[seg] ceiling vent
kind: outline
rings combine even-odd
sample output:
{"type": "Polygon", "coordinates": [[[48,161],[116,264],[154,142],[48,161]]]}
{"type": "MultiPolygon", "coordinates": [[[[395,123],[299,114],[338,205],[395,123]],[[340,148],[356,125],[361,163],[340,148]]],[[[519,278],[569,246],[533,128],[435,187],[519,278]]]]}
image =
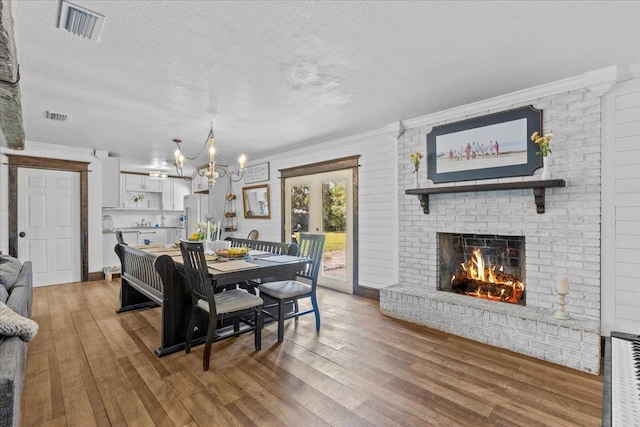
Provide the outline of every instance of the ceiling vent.
{"type": "Polygon", "coordinates": [[[47,111],[46,114],[46,118],[55,121],[60,122],[64,122],[68,121],[69,116],[66,114],[57,113],[49,111],[47,111]]]}
{"type": "Polygon", "coordinates": [[[99,41],[98,40],[105,18],[104,16],[89,10],[64,1],[62,1],[59,23],[58,27],[78,36],[99,41]]]}

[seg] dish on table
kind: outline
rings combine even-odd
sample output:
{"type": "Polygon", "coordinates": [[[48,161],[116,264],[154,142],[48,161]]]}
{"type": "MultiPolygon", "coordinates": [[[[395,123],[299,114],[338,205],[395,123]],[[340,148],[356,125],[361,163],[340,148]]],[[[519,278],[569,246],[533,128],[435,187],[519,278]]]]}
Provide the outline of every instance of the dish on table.
{"type": "Polygon", "coordinates": [[[214,252],[220,257],[232,259],[245,258],[248,254],[248,248],[236,248],[220,249],[214,252]]]}

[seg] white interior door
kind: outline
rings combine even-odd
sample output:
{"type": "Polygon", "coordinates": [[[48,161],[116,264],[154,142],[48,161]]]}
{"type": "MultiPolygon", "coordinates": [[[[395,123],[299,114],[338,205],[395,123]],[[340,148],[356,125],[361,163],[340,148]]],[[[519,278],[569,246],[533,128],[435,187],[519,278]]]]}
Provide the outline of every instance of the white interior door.
{"type": "Polygon", "coordinates": [[[32,261],[34,286],[38,286],[81,281],[80,259],[80,174],[75,172],[26,168],[20,167],[18,171],[18,258],[22,261],[32,261]]]}
{"type": "Polygon", "coordinates": [[[347,293],[353,293],[353,213],[352,171],[348,169],[323,173],[287,178],[285,184],[287,196],[285,200],[285,230],[292,230],[294,235],[301,232],[316,234],[325,234],[325,241],[323,261],[318,280],[318,284],[347,293]]]}

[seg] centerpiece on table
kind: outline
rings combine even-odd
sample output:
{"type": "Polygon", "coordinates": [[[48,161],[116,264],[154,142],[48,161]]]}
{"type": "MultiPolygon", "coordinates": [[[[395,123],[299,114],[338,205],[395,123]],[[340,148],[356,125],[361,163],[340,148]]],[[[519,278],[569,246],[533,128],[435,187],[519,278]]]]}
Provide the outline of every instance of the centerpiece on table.
{"type": "Polygon", "coordinates": [[[208,240],[206,241],[212,240],[217,228],[216,225],[209,222],[198,222],[194,224],[195,231],[189,236],[188,240],[193,241],[203,241],[208,240]]]}

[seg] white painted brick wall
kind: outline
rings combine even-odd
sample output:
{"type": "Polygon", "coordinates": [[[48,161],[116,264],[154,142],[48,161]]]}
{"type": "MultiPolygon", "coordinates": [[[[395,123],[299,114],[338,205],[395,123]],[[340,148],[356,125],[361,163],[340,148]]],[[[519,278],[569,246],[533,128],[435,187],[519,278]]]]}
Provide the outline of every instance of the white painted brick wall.
{"type": "MultiPolygon", "coordinates": [[[[526,308],[513,306],[514,314],[499,318],[501,309],[491,307],[508,304],[485,301],[481,307],[490,315],[480,324],[467,321],[478,317],[469,317],[465,311],[431,305],[426,300],[420,303],[424,311],[411,308],[408,301],[391,298],[394,292],[383,290],[381,294],[381,310],[388,314],[460,335],[589,372],[599,372],[600,270],[600,161],[601,139],[600,97],[585,89],[579,89],[476,114],[406,130],[398,142],[399,200],[399,284],[426,292],[433,299],[437,288],[437,232],[518,235],[525,236],[526,260],[526,308]],[[405,195],[403,190],[414,187],[409,154],[418,150],[426,155],[426,136],[432,127],[530,104],[543,111],[543,132],[553,132],[551,166],[553,178],[566,179],[567,187],[546,189],[546,213],[537,215],[532,190],[522,190],[430,195],[430,214],[424,214],[416,196],[405,195]],[[570,293],[567,297],[567,310],[573,318],[581,318],[589,326],[576,329],[562,327],[559,335],[554,327],[558,321],[552,316],[556,298],[555,290],[559,276],[568,276],[570,283],[570,293]],[[542,310],[539,321],[522,318],[517,311],[542,310]],[[503,328],[510,329],[514,336],[504,333],[503,328]]],[[[540,169],[532,177],[519,177],[460,183],[505,182],[539,179],[540,169]]],[[[420,172],[420,183],[427,183],[424,160],[420,172]]]]}

